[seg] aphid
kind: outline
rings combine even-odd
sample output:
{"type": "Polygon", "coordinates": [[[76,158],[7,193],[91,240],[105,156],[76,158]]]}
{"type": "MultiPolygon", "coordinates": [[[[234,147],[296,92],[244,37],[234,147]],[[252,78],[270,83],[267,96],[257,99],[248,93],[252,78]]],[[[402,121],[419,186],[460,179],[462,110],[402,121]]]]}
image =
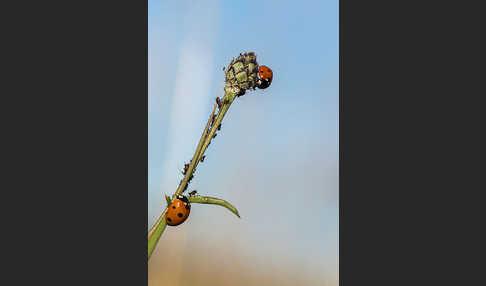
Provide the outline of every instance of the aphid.
{"type": "Polygon", "coordinates": [[[190,213],[191,206],[187,197],[180,195],[169,205],[166,215],[166,221],[168,225],[172,226],[176,226],[182,224],[188,217],[190,213]]]}
{"type": "Polygon", "coordinates": [[[200,162],[204,162],[204,160],[206,156],[207,155],[203,155],[201,158],[200,162]]]}
{"type": "Polygon", "coordinates": [[[215,138],[217,136],[217,132],[216,134],[215,132],[212,138],[215,138]]]}
{"type": "Polygon", "coordinates": [[[221,104],[222,106],[221,101],[219,97],[216,97],[216,102],[218,106],[218,108],[221,108],[221,104]]]}
{"type": "Polygon", "coordinates": [[[188,180],[188,183],[190,183],[194,176],[194,174],[191,174],[191,175],[188,180]]]}
{"type": "Polygon", "coordinates": [[[197,190],[194,190],[188,193],[190,197],[191,196],[194,196],[197,192],[197,190]]]}
{"type": "Polygon", "coordinates": [[[217,128],[218,131],[221,130],[221,123],[220,123],[217,128]]]}

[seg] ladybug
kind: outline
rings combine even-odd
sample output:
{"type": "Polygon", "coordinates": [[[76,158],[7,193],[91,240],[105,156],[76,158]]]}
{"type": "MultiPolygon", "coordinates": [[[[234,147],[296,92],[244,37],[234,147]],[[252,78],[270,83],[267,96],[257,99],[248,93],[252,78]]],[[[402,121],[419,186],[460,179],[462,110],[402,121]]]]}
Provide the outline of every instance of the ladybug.
{"type": "Polygon", "coordinates": [[[258,74],[259,78],[257,82],[257,85],[260,89],[264,89],[270,86],[271,83],[273,78],[273,73],[271,69],[268,67],[263,65],[258,67],[258,74]]]}
{"type": "Polygon", "coordinates": [[[166,221],[168,225],[172,226],[176,226],[182,224],[188,217],[190,212],[191,206],[187,197],[180,195],[170,204],[170,205],[167,211],[166,216],[166,221]]]}

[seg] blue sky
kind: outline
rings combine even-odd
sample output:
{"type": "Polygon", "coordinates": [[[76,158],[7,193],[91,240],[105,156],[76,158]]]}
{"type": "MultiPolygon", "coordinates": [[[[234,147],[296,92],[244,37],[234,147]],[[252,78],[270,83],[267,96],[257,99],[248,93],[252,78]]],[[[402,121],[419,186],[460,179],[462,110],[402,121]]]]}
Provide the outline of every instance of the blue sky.
{"type": "Polygon", "coordinates": [[[200,193],[228,199],[239,209],[243,219],[236,221],[232,214],[218,207],[199,205],[194,208],[190,218],[181,228],[190,240],[194,236],[223,243],[225,237],[234,235],[240,238],[240,251],[253,254],[255,262],[264,261],[270,256],[301,262],[300,266],[338,276],[338,123],[339,91],[338,1],[161,1],[149,0],[149,77],[148,82],[149,168],[149,228],[162,212],[164,201],[163,195],[173,193],[181,177],[180,170],[192,156],[217,94],[224,80],[222,68],[241,52],[255,51],[259,63],[270,66],[275,73],[271,88],[249,92],[235,101],[224,120],[221,132],[208,149],[206,161],[201,164],[189,189],[197,189],[200,193]],[[215,230],[208,233],[207,224],[215,230]],[[308,264],[309,257],[315,262],[308,264]]]}

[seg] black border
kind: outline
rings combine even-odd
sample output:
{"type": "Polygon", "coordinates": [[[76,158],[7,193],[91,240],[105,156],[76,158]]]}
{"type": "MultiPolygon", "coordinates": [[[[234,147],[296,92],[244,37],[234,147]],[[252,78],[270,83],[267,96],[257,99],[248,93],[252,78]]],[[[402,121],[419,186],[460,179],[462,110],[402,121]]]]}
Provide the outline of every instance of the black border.
{"type": "Polygon", "coordinates": [[[484,66],[484,44],[479,43],[482,16],[480,7],[472,7],[471,3],[363,1],[341,0],[340,5],[340,260],[340,285],[408,285],[477,284],[481,271],[476,271],[481,262],[473,261],[470,256],[481,258],[478,254],[484,243],[472,244],[478,240],[484,241],[484,235],[479,235],[477,226],[484,223],[478,214],[484,200],[475,198],[484,187],[483,176],[477,176],[484,148],[484,139],[479,139],[478,130],[484,129],[484,120],[479,120],[483,107],[478,101],[485,92],[483,81],[477,79],[484,66]]]}
{"type": "Polygon", "coordinates": [[[5,154],[2,159],[4,164],[2,209],[4,220],[2,257],[6,266],[2,279],[8,280],[4,285],[73,285],[147,285],[147,143],[148,1],[110,1],[54,2],[44,1],[32,3],[11,3],[18,6],[1,9],[12,17],[6,20],[8,33],[2,34],[2,45],[6,47],[4,67],[8,72],[2,85],[10,90],[2,93],[2,115],[7,126],[1,130],[5,154]]]}

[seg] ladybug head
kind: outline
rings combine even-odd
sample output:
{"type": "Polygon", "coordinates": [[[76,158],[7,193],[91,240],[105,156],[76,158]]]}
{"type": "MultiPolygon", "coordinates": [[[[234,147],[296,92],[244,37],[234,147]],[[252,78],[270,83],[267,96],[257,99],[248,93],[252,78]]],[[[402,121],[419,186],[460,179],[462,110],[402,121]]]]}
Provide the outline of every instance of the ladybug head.
{"type": "Polygon", "coordinates": [[[188,204],[189,204],[189,201],[187,197],[182,195],[178,195],[177,199],[178,199],[188,204]]]}

